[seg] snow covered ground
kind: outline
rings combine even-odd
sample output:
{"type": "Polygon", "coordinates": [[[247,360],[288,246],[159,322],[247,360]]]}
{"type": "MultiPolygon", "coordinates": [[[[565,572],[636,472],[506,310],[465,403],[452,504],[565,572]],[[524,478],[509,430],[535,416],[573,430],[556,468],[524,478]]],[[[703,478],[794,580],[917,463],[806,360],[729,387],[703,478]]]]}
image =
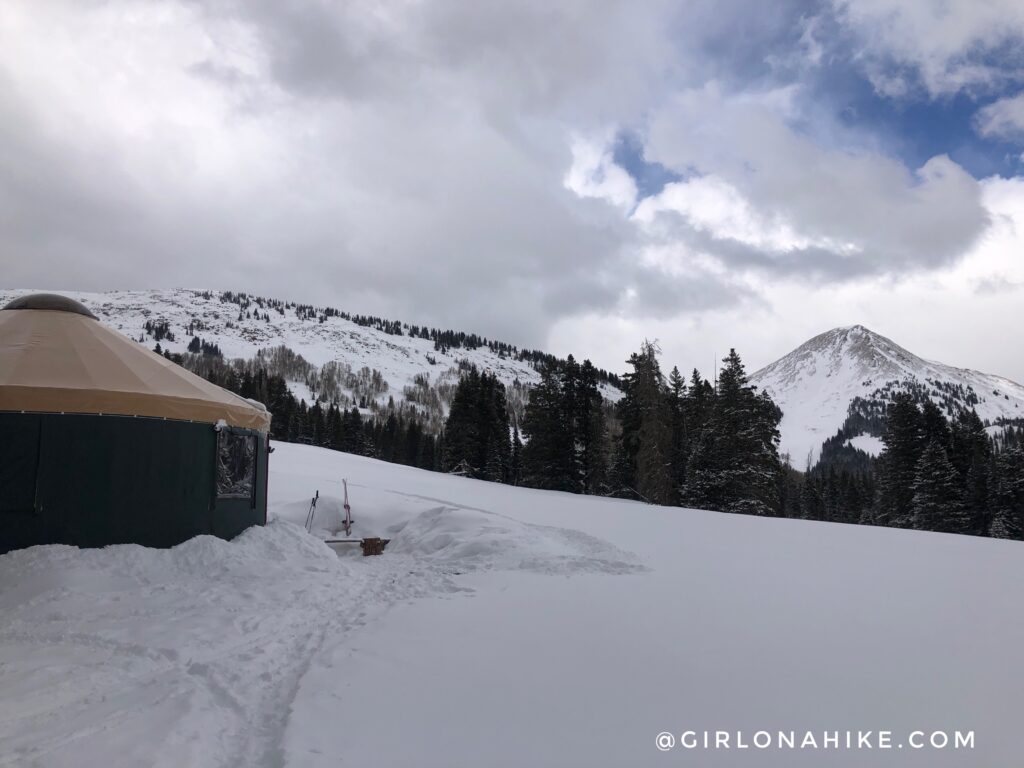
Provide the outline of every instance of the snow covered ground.
{"type": "Polygon", "coordinates": [[[89,551],[47,546],[0,556],[0,765],[317,766],[976,766],[1017,768],[1024,753],[1018,718],[1024,707],[1024,673],[1015,658],[1024,640],[1024,616],[1019,608],[1024,565],[1020,543],[795,521],[756,519],[505,487],[441,475],[309,447],[278,444],[271,460],[272,523],[228,542],[203,537],[164,551],[128,546],[89,551]],[[655,737],[661,731],[743,730],[749,739],[755,730],[891,730],[890,750],[656,750],[655,737]],[[321,537],[338,526],[342,476],[348,478],[357,535],[388,535],[393,541],[383,557],[363,558],[344,544],[332,550],[301,530],[313,492],[322,494],[315,526],[321,537]],[[976,733],[974,750],[912,750],[909,732],[959,729],[976,733]]]}
{"type": "Polygon", "coordinates": [[[865,452],[871,456],[876,457],[880,455],[884,450],[885,445],[881,438],[868,434],[862,433],[848,440],[847,445],[865,452]]]}

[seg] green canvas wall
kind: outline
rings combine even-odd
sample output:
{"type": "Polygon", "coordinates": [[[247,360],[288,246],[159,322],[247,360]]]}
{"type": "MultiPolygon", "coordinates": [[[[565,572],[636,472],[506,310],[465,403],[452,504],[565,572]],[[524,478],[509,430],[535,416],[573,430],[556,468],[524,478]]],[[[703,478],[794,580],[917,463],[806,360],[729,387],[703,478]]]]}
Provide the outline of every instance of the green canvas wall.
{"type": "Polygon", "coordinates": [[[256,478],[253,498],[215,498],[216,432],[212,425],[159,419],[112,416],[0,413],[0,552],[35,544],[61,543],[90,547],[129,542],[156,547],[172,546],[200,533],[231,538],[249,526],[266,522],[267,445],[264,435],[257,438],[256,478]]]}

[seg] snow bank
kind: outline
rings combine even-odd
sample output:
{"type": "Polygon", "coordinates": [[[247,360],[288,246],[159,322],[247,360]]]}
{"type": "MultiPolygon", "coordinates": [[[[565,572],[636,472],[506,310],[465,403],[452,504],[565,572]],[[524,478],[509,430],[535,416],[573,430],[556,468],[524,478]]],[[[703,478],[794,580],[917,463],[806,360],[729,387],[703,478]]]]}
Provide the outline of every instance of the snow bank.
{"type": "Polygon", "coordinates": [[[423,512],[404,525],[394,537],[389,547],[389,552],[407,554],[469,570],[520,570],[563,575],[588,572],[621,574],[644,571],[637,557],[602,540],[576,530],[523,523],[515,519],[479,510],[448,506],[441,506],[423,512]]]}
{"type": "Polygon", "coordinates": [[[5,613],[44,597],[48,600],[108,591],[129,591],[156,586],[163,592],[186,584],[219,585],[259,581],[289,575],[298,566],[307,571],[337,571],[339,563],[330,549],[292,524],[281,521],[266,526],[250,528],[230,542],[213,536],[198,536],[171,549],[155,549],[134,545],[119,545],[96,549],[83,549],[62,545],[40,546],[14,551],[0,557],[0,610],[5,613]]]}
{"type": "Polygon", "coordinates": [[[323,607],[335,600],[338,586],[349,574],[329,548],[288,522],[250,529],[231,542],[203,535],[167,551],[127,545],[85,550],[64,546],[39,546],[0,557],[0,764],[63,766],[100,765],[187,765],[258,764],[274,751],[287,713],[279,710],[277,697],[296,684],[308,654],[321,640],[323,607]]]}

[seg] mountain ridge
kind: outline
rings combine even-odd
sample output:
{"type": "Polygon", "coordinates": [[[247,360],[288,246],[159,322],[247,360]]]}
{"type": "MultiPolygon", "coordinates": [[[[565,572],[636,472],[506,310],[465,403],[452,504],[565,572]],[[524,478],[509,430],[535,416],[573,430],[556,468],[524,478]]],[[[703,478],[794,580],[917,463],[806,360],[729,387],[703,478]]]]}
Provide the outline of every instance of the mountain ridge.
{"type": "MultiPolygon", "coordinates": [[[[435,431],[445,416],[449,399],[465,367],[472,364],[495,375],[506,385],[510,407],[521,413],[527,388],[541,379],[537,367],[543,360],[557,360],[552,354],[520,348],[470,333],[434,329],[393,320],[344,313],[334,308],[268,298],[240,292],[191,289],[150,289],[101,292],[55,291],[84,303],[102,322],[150,348],[159,344],[162,352],[185,353],[195,337],[227,358],[250,360],[259,355],[279,368],[294,396],[310,403],[327,392],[342,405],[357,405],[365,411],[385,411],[391,401],[420,410],[435,431]],[[296,354],[275,354],[281,345],[296,354]]],[[[622,395],[614,385],[615,375],[602,372],[601,394],[613,401],[622,395]]],[[[18,296],[54,290],[0,289],[0,308],[18,296]]]]}
{"type": "MultiPolygon", "coordinates": [[[[393,402],[419,410],[436,430],[445,416],[449,399],[464,368],[471,364],[495,374],[507,387],[510,406],[520,416],[530,387],[539,381],[538,361],[552,356],[455,331],[442,331],[379,318],[351,316],[333,309],[233,292],[184,289],[96,292],[60,291],[86,304],[102,321],[151,348],[159,343],[164,351],[184,353],[194,337],[217,348],[227,358],[251,359],[260,354],[290,366],[284,376],[293,395],[310,403],[319,396],[380,413],[393,402]],[[284,345],[295,355],[267,354],[284,345]]],[[[926,360],[860,323],[831,329],[810,338],[782,357],[750,375],[751,383],[768,392],[783,412],[780,449],[798,470],[820,458],[822,446],[842,432],[849,444],[875,455],[880,451],[881,415],[896,391],[910,391],[941,404],[949,416],[973,407],[990,426],[1004,419],[1024,419],[1024,386],[1004,377],[926,360]]],[[[614,374],[606,374],[601,393],[611,401],[621,397],[614,374]]],[[[0,289],[0,307],[15,297],[35,292],[28,289],[0,289]]]]}

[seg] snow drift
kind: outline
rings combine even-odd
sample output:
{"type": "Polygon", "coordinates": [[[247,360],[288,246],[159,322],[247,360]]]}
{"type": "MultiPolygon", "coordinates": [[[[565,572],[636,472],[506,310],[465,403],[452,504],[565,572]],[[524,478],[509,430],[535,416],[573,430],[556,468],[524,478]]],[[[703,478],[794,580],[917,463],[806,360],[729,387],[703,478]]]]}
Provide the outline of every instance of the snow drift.
{"type": "Polygon", "coordinates": [[[402,527],[390,544],[390,552],[414,555],[432,562],[446,563],[464,569],[481,569],[520,570],[551,574],[598,573],[632,573],[644,570],[636,556],[597,538],[576,530],[528,524],[510,518],[472,509],[441,506],[422,513],[402,527]]]}

